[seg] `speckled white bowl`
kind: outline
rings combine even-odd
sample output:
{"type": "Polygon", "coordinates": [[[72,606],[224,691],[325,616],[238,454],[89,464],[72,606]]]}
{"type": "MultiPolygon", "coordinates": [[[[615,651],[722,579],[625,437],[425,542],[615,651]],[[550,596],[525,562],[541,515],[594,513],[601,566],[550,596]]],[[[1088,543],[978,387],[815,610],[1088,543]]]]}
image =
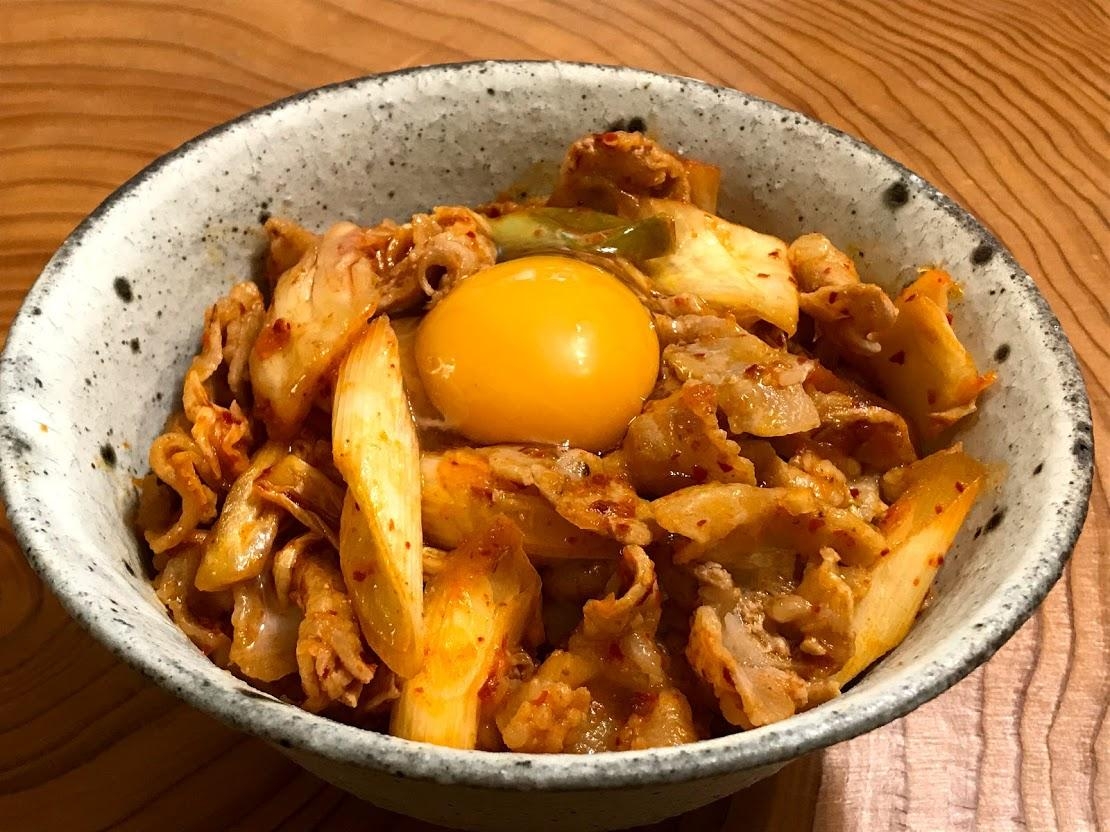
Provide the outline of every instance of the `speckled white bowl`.
{"type": "Polygon", "coordinates": [[[406,70],[303,93],[216,128],[154,163],[108,198],[67,240],[42,273],[11,330],[0,373],[0,481],[18,539],[32,563],[77,620],[124,660],[200,709],[272,742],[305,767],[356,794],[393,810],[464,828],[585,829],[634,825],[677,814],[748,785],[800,754],[849,738],[899,717],[952,685],[992,654],[1030,614],[1060,574],[1086,515],[1093,442],[1088,403],[1072,351],[1044,300],[1012,257],[976,220],[911,172],[846,134],[742,93],[635,70],[558,63],[480,63],[406,70]],[[688,746],[581,758],[453,751],[361,731],[286,706],[216,668],[173,626],[148,585],[127,517],[134,498],[131,477],[146,470],[145,450],[162,425],[196,344],[204,307],[250,271],[263,244],[258,220],[272,211],[321,227],[341,217],[368,223],[442,203],[481,201],[542,163],[553,167],[574,136],[639,117],[665,142],[723,167],[722,213],[786,239],[816,228],[857,251],[866,277],[898,290],[910,264],[943,262],[966,287],[956,327],[982,366],[999,369],[1001,378],[963,438],[972,453],[1007,465],[1006,481],[979,502],[938,578],[936,600],[903,644],[844,696],[780,724],[688,746]]]}

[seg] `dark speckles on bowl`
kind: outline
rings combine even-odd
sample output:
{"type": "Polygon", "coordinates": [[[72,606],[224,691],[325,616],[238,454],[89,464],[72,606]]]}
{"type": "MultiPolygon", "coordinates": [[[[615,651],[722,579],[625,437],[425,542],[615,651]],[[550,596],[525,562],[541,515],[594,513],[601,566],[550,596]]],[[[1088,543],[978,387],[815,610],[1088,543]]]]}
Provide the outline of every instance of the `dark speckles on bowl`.
{"type": "Polygon", "coordinates": [[[937,695],[989,657],[1031,613],[1060,573],[1085,517],[1092,462],[1091,416],[1073,354],[1046,302],[1006,249],[977,221],[910,171],[845,134],[742,93],[628,69],[553,63],[483,63],[414,69],[348,82],[295,96],[208,132],[140,172],[92,213],[48,264],[11,329],[0,371],[0,481],[15,533],[32,563],[70,612],[112,651],[172,692],[230,724],[265,738],[312,771],[389,808],[464,827],[562,829],[572,812],[576,830],[652,822],[737,790],[800,755],[882,725],[937,695]],[[818,229],[844,248],[866,240],[865,272],[893,290],[904,267],[943,261],[965,288],[954,324],[981,367],[997,362],[1000,379],[961,438],[972,453],[1004,463],[1012,474],[981,499],[939,575],[934,600],[900,648],[840,697],[780,724],[687,746],[576,759],[462,752],[410,743],[325,719],[244,691],[242,683],[212,664],[175,628],[149,588],[124,565],[144,563],[128,522],[134,493],[130,472],[146,470],[146,450],[176,402],[182,376],[198,342],[204,308],[249,273],[264,240],[257,226],[266,214],[289,215],[317,229],[341,217],[368,223],[438,204],[485,201],[538,164],[554,165],[575,134],[620,120],[723,167],[722,213],[783,238],[818,229]],[[96,353],[109,332],[113,348],[96,353]]]}
{"type": "Polygon", "coordinates": [[[3,432],[14,456],[24,456],[33,450],[33,445],[17,431],[13,429],[8,429],[3,432]]]}
{"type": "Polygon", "coordinates": [[[111,444],[105,443],[99,449],[99,455],[105,464],[111,467],[115,467],[117,463],[117,455],[115,450],[111,444]]]}
{"type": "Polygon", "coordinates": [[[978,266],[986,265],[993,258],[995,250],[993,245],[986,243],[981,243],[975,247],[971,254],[970,258],[973,265],[978,266]]]}
{"type": "Polygon", "coordinates": [[[995,531],[1001,524],[1006,514],[1004,509],[999,508],[994,511],[983,526],[983,532],[987,533],[995,531]]]}
{"type": "Polygon", "coordinates": [[[1089,466],[1093,465],[1093,443],[1089,432],[1084,436],[1077,437],[1074,442],[1072,448],[1072,452],[1079,466],[1085,465],[1089,466]]]}
{"type": "Polygon", "coordinates": [[[622,131],[643,133],[647,132],[647,124],[644,118],[639,116],[634,116],[627,119],[620,119],[609,124],[606,128],[609,131],[622,131]]]}
{"type": "Polygon", "coordinates": [[[130,303],[133,299],[133,291],[130,283],[125,277],[116,277],[113,282],[113,288],[117,296],[126,303],[130,303]]]}
{"type": "Polygon", "coordinates": [[[891,208],[900,208],[905,205],[909,201],[910,195],[909,189],[905,182],[899,181],[888,186],[883,193],[883,197],[885,204],[891,208]]]}

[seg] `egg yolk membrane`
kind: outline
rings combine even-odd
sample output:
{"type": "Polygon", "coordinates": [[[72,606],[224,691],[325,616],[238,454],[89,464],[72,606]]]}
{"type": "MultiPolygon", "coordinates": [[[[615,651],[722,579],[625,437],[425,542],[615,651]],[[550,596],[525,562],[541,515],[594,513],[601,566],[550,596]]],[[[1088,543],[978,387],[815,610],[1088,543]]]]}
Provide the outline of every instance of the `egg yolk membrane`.
{"type": "Polygon", "coordinates": [[[560,256],[532,256],[497,264],[463,280],[426,315],[417,334],[415,348],[418,369],[427,393],[450,427],[476,443],[489,444],[512,442],[568,445],[598,452],[616,447],[657,381],[661,351],[651,315],[631,291],[609,272],[584,262],[560,256]]]}

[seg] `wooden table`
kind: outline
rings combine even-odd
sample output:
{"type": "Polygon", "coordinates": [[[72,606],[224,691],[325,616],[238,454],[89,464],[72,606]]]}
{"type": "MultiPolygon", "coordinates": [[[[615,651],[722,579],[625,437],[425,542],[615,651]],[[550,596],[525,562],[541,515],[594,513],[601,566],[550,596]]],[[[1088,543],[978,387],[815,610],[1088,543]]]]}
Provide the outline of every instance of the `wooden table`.
{"type": "MultiPolygon", "coordinates": [[[[1107,497],[1110,342],[1106,298],[1110,179],[1109,12],[1100,0],[889,0],[710,0],[593,2],[412,0],[263,0],[232,4],[215,0],[68,2],[0,0],[0,334],[43,264],[73,226],[110,191],[151,159],[210,126],[293,91],[358,75],[416,64],[481,58],[553,58],[626,64],[698,77],[764,96],[855,133],[920,173],[982,217],[1037,279],[1080,355],[1093,403],[1099,465],[1090,518],[1066,575],[1031,622],[985,666],[940,698],[884,729],[803,759],[748,791],[658,828],[672,830],[827,830],[1110,829],[1110,659],[1110,514],[1107,497]]],[[[229,730],[150,685],[108,655],[76,626],[28,569],[7,527],[0,527],[0,830],[186,829],[427,829],[364,804],[302,771],[260,742],[229,730]]]]}

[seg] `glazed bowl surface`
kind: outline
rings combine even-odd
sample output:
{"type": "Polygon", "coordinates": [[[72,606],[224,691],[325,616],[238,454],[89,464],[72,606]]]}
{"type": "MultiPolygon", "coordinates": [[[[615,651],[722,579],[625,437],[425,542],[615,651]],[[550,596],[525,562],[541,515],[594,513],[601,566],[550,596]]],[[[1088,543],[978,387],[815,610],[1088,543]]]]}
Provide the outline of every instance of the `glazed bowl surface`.
{"type": "Polygon", "coordinates": [[[73,616],[122,659],[196,707],[272,743],[308,769],[376,804],[436,822],[470,829],[592,829],[631,826],[678,814],[748,785],[798,756],[883,725],[939,694],[983,662],[1025,621],[1059,576],[1084,521],[1091,478],[1092,442],[1088,402],[1072,351],[1041,294],[1008,252],[973,217],[911,172],[854,138],[758,98],[691,80],[630,69],[553,62],[483,63],[422,67],[365,78],[296,95],[209,131],[152,164],[108,198],[70,237],[48,264],[12,327],[0,370],[0,480],[14,531],[28,558],[73,616]],[[937,579],[934,600],[902,645],[839,698],[779,724],[681,747],[579,757],[455,751],[358,730],[285,705],[212,665],[172,623],[153,594],[129,519],[150,441],[159,433],[197,344],[204,308],[256,267],[265,242],[259,220],[278,213],[319,229],[340,218],[368,224],[442,204],[485,202],[510,183],[539,181],[554,170],[567,144],[582,133],[627,124],[637,118],[665,144],[723,168],[722,215],[787,239],[817,229],[855,254],[863,276],[896,292],[921,264],[944,264],[965,287],[955,326],[980,365],[1001,375],[961,438],[972,453],[1005,471],[975,507],[937,579]]]}

